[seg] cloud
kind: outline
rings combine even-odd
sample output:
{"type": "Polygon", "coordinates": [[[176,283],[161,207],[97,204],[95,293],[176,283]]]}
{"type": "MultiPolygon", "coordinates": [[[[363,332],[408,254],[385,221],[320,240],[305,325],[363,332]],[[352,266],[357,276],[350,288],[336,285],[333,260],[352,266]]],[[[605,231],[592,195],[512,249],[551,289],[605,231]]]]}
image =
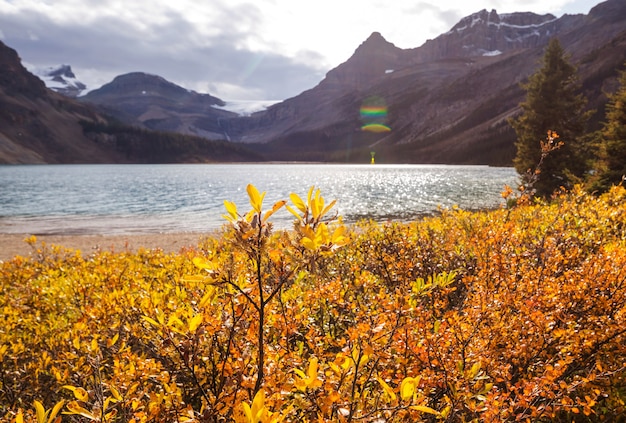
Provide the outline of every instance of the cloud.
{"type": "Polygon", "coordinates": [[[286,0],[215,0],[204,2],[189,0],[154,0],[148,1],[94,0],[0,0],[0,39],[18,52],[24,61],[39,67],[70,64],[79,79],[92,88],[97,88],[117,75],[134,71],[156,74],[187,88],[210,93],[226,100],[278,100],[293,96],[318,84],[327,71],[348,59],[357,47],[374,31],[378,31],[389,41],[402,48],[414,48],[448,30],[463,17],[484,8],[496,8],[500,12],[531,10],[544,14],[549,7],[555,15],[562,6],[581,8],[593,0],[528,0],[520,4],[518,0],[469,1],[443,0],[400,0],[391,3],[380,0],[363,0],[356,2],[321,0],[306,2],[286,0]]]}
{"type": "Polygon", "coordinates": [[[79,78],[91,88],[102,85],[117,75],[133,71],[143,71],[160,75],[187,88],[229,98],[266,99],[282,99],[296,95],[306,87],[312,87],[322,79],[324,72],[317,67],[309,64],[322,57],[313,51],[301,52],[305,59],[291,58],[276,52],[253,51],[249,46],[259,44],[256,23],[259,19],[260,10],[253,7],[222,8],[215,11],[214,20],[225,23],[219,28],[199,26],[192,21],[193,15],[187,16],[171,10],[164,16],[154,16],[146,20],[139,19],[143,16],[129,12],[115,16],[115,7],[98,15],[103,10],[94,4],[95,9],[82,22],[75,19],[61,19],[58,11],[48,14],[33,10],[11,16],[1,15],[0,22],[5,42],[17,50],[25,62],[38,66],[53,65],[63,63],[70,64],[79,78]]]}

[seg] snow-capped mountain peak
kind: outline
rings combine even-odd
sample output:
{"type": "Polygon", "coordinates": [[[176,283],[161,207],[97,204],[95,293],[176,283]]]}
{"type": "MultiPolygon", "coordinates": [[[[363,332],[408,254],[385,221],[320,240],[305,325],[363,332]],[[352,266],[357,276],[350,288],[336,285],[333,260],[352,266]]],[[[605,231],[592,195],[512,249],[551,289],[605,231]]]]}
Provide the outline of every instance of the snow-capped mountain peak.
{"type": "Polygon", "coordinates": [[[87,89],[86,85],[77,79],[71,68],[72,66],[63,64],[58,66],[34,69],[31,71],[45,83],[47,87],[59,93],[69,97],[77,97],[87,89]]]}

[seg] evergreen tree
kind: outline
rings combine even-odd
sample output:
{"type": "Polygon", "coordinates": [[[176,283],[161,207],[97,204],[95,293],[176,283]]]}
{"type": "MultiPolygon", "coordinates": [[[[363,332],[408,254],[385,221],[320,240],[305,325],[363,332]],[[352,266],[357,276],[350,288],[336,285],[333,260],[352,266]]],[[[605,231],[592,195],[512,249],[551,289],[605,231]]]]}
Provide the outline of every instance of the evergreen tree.
{"type": "Polygon", "coordinates": [[[606,112],[606,120],[600,133],[600,147],[601,145],[600,162],[598,168],[598,182],[596,188],[605,191],[612,185],[619,184],[626,175],[626,69],[620,73],[620,85],[617,91],[609,97],[606,112]]]}
{"type": "Polygon", "coordinates": [[[580,180],[588,169],[589,160],[583,135],[591,112],[585,112],[586,99],[580,93],[580,86],[576,77],[576,68],[570,63],[557,39],[553,38],[548,44],[542,62],[542,66],[523,86],[526,91],[526,100],[520,104],[523,113],[511,122],[517,136],[516,146],[517,154],[514,160],[514,166],[520,175],[534,175],[533,180],[535,195],[548,196],[561,186],[569,187],[580,180]],[[546,140],[548,131],[556,132],[563,144],[560,148],[551,150],[549,154],[542,158],[541,142],[546,140]],[[536,168],[541,160],[541,169],[536,168]]]}

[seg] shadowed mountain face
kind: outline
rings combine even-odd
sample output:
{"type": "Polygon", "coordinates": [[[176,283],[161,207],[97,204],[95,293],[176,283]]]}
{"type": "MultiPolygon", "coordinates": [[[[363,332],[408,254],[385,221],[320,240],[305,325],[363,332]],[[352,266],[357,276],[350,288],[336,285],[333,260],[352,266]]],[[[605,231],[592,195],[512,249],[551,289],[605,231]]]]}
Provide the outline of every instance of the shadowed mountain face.
{"type": "Polygon", "coordinates": [[[97,121],[100,117],[93,109],[72,101],[61,95],[47,89],[44,83],[25,69],[15,51],[0,42],[0,118],[0,163],[58,163],[114,161],[115,157],[101,150],[98,145],[84,135],[79,120],[97,121]]]}
{"type": "MultiPolygon", "coordinates": [[[[482,10],[463,19],[447,32],[414,49],[400,49],[375,32],[359,46],[346,62],[331,70],[318,85],[296,96],[249,116],[241,116],[223,109],[224,102],[216,97],[187,90],[157,76],[138,72],[119,76],[110,83],[78,99],[80,103],[64,100],[23,69],[15,52],[2,45],[0,53],[0,105],[9,112],[0,119],[0,155],[10,156],[15,161],[91,161],[141,160],[148,147],[131,136],[131,150],[122,147],[123,159],[110,152],[112,142],[120,143],[119,130],[85,136],[77,121],[100,122],[105,115],[140,128],[232,141],[234,146],[250,146],[267,159],[328,161],[369,162],[371,151],[375,151],[377,163],[451,163],[510,165],[515,153],[514,144],[515,135],[507,120],[520,112],[519,105],[526,95],[519,85],[539,68],[544,48],[552,37],[557,37],[579,69],[579,76],[590,107],[599,110],[591,123],[597,125],[603,117],[606,93],[616,90],[618,73],[626,61],[626,1],[608,0],[592,9],[588,15],[565,15],[561,18],[530,13],[499,14],[495,11],[482,10]],[[44,139],[59,140],[63,137],[73,142],[64,141],[59,148],[44,139]],[[104,142],[110,150],[98,153],[104,142]],[[29,137],[18,138],[20,131],[29,137]]],[[[185,142],[178,146],[176,160],[198,160],[180,152],[191,145],[185,142]]]]}

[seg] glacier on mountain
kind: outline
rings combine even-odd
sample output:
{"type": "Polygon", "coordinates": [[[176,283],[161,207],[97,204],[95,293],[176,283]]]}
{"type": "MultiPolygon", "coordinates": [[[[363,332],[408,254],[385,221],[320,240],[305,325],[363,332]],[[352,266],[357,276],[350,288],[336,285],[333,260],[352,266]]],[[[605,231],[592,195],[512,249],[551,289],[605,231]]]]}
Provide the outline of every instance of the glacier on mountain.
{"type": "Polygon", "coordinates": [[[44,82],[47,87],[59,93],[69,97],[78,97],[86,91],[87,87],[85,84],[78,80],[76,76],[73,72],[70,65],[63,65],[47,67],[29,67],[29,71],[35,75],[44,82]]]}

